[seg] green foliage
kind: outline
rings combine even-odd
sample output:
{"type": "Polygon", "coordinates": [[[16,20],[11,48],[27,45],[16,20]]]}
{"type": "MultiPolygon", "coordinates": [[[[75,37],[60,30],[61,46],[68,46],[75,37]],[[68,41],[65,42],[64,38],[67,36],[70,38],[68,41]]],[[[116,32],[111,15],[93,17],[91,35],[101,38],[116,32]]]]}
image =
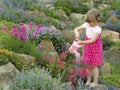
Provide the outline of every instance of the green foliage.
{"type": "Polygon", "coordinates": [[[81,4],[83,5],[77,6],[79,7],[75,6],[72,8],[72,12],[80,13],[85,14],[88,12],[89,8],[87,5],[81,4]]]}
{"type": "Polygon", "coordinates": [[[70,90],[70,87],[67,83],[66,85],[61,83],[62,82],[58,79],[52,78],[47,70],[45,70],[45,68],[40,69],[36,68],[34,69],[33,69],[29,71],[24,71],[24,70],[20,73],[16,75],[14,79],[13,90],[29,89],[34,90],[70,90]]]}
{"type": "Polygon", "coordinates": [[[61,9],[65,11],[67,15],[69,15],[71,11],[69,8],[61,6],[54,7],[57,9],[61,9]]]}
{"type": "Polygon", "coordinates": [[[102,8],[100,9],[102,17],[102,22],[106,22],[109,17],[110,9],[110,7],[106,7],[108,8],[102,8]]]}
{"type": "Polygon", "coordinates": [[[120,6],[119,3],[120,1],[118,0],[112,0],[112,2],[110,6],[112,10],[120,10],[120,6]]]}
{"type": "Polygon", "coordinates": [[[41,51],[37,50],[36,45],[33,41],[32,43],[30,42],[26,42],[28,41],[24,42],[19,39],[20,38],[16,38],[14,37],[9,35],[9,34],[2,32],[1,31],[0,40],[0,44],[2,44],[3,45],[5,49],[18,53],[21,53],[30,55],[36,58],[36,62],[40,60],[41,60],[42,56],[43,52],[44,53],[41,49],[41,51]]]}
{"type": "Polygon", "coordinates": [[[120,87],[120,77],[119,79],[120,74],[119,69],[120,69],[120,65],[118,64],[113,64],[115,65],[111,65],[111,74],[102,76],[101,78],[108,84],[113,85],[119,87],[120,87]]]}
{"type": "Polygon", "coordinates": [[[74,3],[70,0],[56,0],[55,5],[56,8],[64,10],[68,16],[70,13],[71,12],[73,12],[85,14],[89,9],[88,6],[82,3],[83,4],[79,3],[81,4],[77,6],[73,4],[74,3]]]}
{"type": "Polygon", "coordinates": [[[106,50],[107,50],[115,44],[114,42],[109,40],[110,39],[104,38],[103,39],[103,49],[106,50]]]}
{"type": "Polygon", "coordinates": [[[11,29],[14,23],[13,22],[9,22],[5,20],[0,20],[1,24],[2,23],[10,29],[11,29]]]}
{"type": "Polygon", "coordinates": [[[114,47],[118,48],[119,50],[120,48],[120,40],[118,43],[117,41],[114,45],[114,47]]]}
{"type": "Polygon", "coordinates": [[[56,0],[55,5],[55,7],[60,7],[58,6],[63,7],[65,7],[71,10],[72,10],[73,4],[71,1],[72,0],[56,0]]]}
{"type": "Polygon", "coordinates": [[[0,19],[4,20],[15,23],[23,22],[27,22],[26,23],[31,21],[32,19],[33,18],[29,15],[23,12],[22,10],[14,8],[12,9],[6,8],[3,10],[2,11],[0,14],[0,19]]]}

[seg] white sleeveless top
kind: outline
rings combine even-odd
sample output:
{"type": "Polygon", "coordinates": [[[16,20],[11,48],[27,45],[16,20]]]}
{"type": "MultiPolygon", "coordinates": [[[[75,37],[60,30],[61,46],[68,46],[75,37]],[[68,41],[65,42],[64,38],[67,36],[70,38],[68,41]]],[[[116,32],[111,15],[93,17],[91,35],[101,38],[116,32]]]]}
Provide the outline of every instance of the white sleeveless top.
{"type": "Polygon", "coordinates": [[[96,34],[94,33],[98,33],[101,34],[102,30],[100,26],[98,25],[97,25],[93,27],[90,26],[89,23],[85,23],[81,25],[83,26],[82,27],[86,29],[86,36],[89,38],[94,38],[92,37],[96,34]]]}

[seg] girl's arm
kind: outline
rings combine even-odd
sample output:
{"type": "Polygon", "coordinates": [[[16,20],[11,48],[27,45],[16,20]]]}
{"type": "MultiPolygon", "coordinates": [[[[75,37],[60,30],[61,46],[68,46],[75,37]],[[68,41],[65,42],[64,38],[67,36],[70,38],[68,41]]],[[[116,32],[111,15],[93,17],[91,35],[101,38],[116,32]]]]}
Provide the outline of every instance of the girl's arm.
{"type": "Polygon", "coordinates": [[[85,29],[81,26],[77,27],[74,29],[75,36],[75,39],[79,39],[80,38],[79,31],[83,29],[85,29]]]}
{"type": "Polygon", "coordinates": [[[92,39],[84,41],[81,41],[77,42],[81,45],[82,44],[90,44],[95,42],[99,36],[100,34],[99,33],[95,33],[94,37],[92,39]]]}

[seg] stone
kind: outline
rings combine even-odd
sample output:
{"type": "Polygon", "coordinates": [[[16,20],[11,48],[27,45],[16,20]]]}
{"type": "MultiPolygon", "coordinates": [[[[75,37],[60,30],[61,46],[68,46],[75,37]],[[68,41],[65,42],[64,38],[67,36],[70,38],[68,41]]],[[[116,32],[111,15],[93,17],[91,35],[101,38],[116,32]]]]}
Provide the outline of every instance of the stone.
{"type": "Polygon", "coordinates": [[[15,53],[16,57],[17,55],[19,59],[25,61],[25,63],[30,65],[33,66],[35,65],[35,57],[30,56],[25,54],[21,54],[15,53]]]}
{"type": "Polygon", "coordinates": [[[41,18],[46,18],[46,14],[44,12],[34,11],[25,11],[26,14],[37,15],[41,16],[41,18]]]}
{"type": "Polygon", "coordinates": [[[64,30],[66,31],[62,31],[62,34],[67,38],[70,43],[72,43],[73,42],[75,38],[74,31],[72,30],[64,30]]]}
{"type": "Polygon", "coordinates": [[[52,42],[51,41],[43,40],[42,40],[40,44],[41,46],[42,44],[42,49],[48,52],[49,53],[56,52],[56,51],[54,47],[52,42]]]}
{"type": "Polygon", "coordinates": [[[0,66],[0,90],[13,90],[9,87],[13,84],[13,78],[14,78],[16,73],[20,73],[19,72],[11,62],[8,63],[4,65],[0,66]]]}
{"type": "MultiPolygon", "coordinates": [[[[66,31],[62,31],[62,34],[67,38],[70,43],[72,43],[74,41],[75,37],[74,30],[64,30],[66,31]]],[[[85,36],[85,30],[82,30],[78,33],[80,33],[80,39],[83,40],[85,36]]]]}
{"type": "Polygon", "coordinates": [[[104,51],[104,61],[106,61],[108,63],[112,64],[116,64],[120,63],[120,50],[116,48],[112,48],[106,51],[104,51]]]}
{"type": "Polygon", "coordinates": [[[19,72],[11,62],[8,62],[10,63],[0,66],[0,82],[5,82],[6,81],[7,82],[12,79],[13,79],[13,78],[16,72],[17,74],[19,72]]]}
{"type": "Polygon", "coordinates": [[[106,38],[111,41],[116,42],[120,41],[120,37],[119,39],[120,34],[118,32],[107,30],[106,29],[102,31],[102,38],[106,38]]]}
{"type": "Polygon", "coordinates": [[[102,67],[100,69],[100,75],[105,75],[110,74],[110,63],[104,63],[102,67]]]}
{"type": "Polygon", "coordinates": [[[99,84],[98,86],[92,88],[92,90],[108,90],[107,86],[99,84]]]}
{"type": "Polygon", "coordinates": [[[85,21],[85,15],[83,14],[75,13],[71,13],[69,17],[72,22],[79,25],[83,24],[85,21]]]}
{"type": "Polygon", "coordinates": [[[70,20],[69,19],[65,12],[66,11],[64,11],[60,9],[55,11],[59,16],[60,16],[61,20],[66,21],[70,20]]]}

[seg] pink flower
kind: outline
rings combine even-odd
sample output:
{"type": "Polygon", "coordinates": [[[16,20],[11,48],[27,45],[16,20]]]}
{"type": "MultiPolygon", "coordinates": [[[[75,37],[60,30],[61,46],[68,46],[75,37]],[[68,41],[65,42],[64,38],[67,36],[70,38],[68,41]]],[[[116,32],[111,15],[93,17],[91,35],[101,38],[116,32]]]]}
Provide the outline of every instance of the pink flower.
{"type": "Polygon", "coordinates": [[[76,70],[76,74],[80,76],[82,78],[90,76],[89,68],[87,67],[83,67],[81,68],[77,68],[76,70]]]}
{"type": "Polygon", "coordinates": [[[62,52],[60,55],[61,60],[62,59],[65,59],[67,55],[67,53],[66,52],[62,52]]]}
{"type": "Polygon", "coordinates": [[[8,34],[8,29],[9,28],[5,27],[3,28],[4,32],[7,32],[8,34]]]}
{"type": "Polygon", "coordinates": [[[69,80],[67,81],[72,81],[75,77],[76,79],[76,74],[70,74],[71,75],[68,75],[67,79],[69,80]]]}
{"type": "Polygon", "coordinates": [[[63,61],[58,59],[57,62],[58,65],[62,67],[64,67],[66,63],[66,62],[63,61]]]}
{"type": "Polygon", "coordinates": [[[73,73],[74,72],[73,68],[69,67],[68,70],[69,73],[73,73]]]}

